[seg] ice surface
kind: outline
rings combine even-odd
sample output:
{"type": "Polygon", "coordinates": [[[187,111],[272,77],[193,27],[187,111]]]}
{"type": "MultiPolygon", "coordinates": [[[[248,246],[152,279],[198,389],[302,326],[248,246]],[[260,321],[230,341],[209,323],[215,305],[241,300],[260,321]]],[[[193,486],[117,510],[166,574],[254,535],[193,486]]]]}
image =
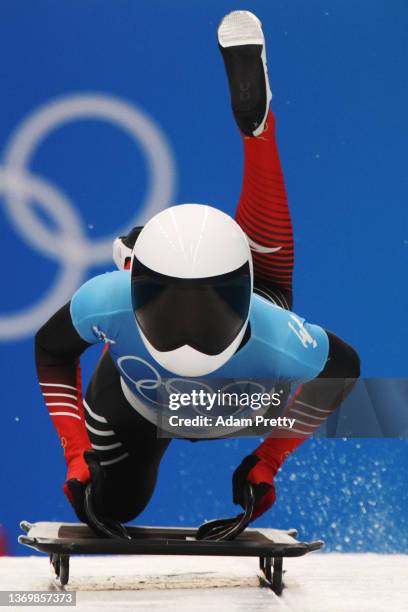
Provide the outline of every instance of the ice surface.
{"type": "MultiPolygon", "coordinates": [[[[71,558],[71,578],[67,590],[77,591],[77,610],[148,610],[152,612],[222,611],[228,612],[274,610],[304,612],[381,612],[388,610],[401,612],[408,609],[408,555],[395,555],[332,553],[312,553],[304,557],[284,560],[286,588],[280,598],[267,588],[259,588],[257,558],[136,556],[75,557],[71,558]]],[[[16,590],[20,589],[49,590],[52,586],[47,557],[0,557],[0,590],[16,590]]]]}

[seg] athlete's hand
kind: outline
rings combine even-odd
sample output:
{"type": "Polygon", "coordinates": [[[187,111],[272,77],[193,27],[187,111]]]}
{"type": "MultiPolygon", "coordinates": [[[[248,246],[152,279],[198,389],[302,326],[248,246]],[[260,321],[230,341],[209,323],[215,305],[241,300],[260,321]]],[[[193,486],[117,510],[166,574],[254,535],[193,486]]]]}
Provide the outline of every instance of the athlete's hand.
{"type": "Polygon", "coordinates": [[[92,493],[94,501],[96,507],[98,507],[98,500],[101,500],[104,475],[103,470],[96,458],[94,451],[88,450],[77,456],[71,459],[68,466],[67,478],[64,487],[64,492],[72,506],[77,516],[81,522],[87,522],[87,517],[85,511],[85,490],[88,483],[92,482],[92,493]]]}
{"type": "Polygon", "coordinates": [[[253,515],[251,520],[254,520],[260,516],[274,504],[276,497],[274,483],[273,483],[276,472],[276,467],[270,464],[265,460],[260,458],[254,453],[245,457],[233,474],[233,502],[244,507],[244,494],[245,484],[249,482],[252,484],[255,497],[255,503],[253,515]]]}

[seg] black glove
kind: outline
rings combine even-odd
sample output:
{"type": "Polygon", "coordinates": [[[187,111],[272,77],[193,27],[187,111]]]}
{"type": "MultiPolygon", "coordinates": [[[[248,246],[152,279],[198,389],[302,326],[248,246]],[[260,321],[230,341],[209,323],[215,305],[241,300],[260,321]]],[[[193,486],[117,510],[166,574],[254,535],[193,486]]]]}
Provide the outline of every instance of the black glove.
{"type": "Polygon", "coordinates": [[[251,521],[254,520],[261,515],[272,506],[276,498],[273,480],[276,473],[276,469],[267,463],[264,459],[260,458],[255,453],[245,457],[235,471],[233,475],[233,502],[245,507],[244,492],[246,483],[251,483],[255,497],[255,506],[251,521]]]}
{"type": "MultiPolygon", "coordinates": [[[[84,451],[84,458],[89,468],[93,507],[98,511],[102,511],[103,507],[102,498],[103,500],[103,485],[105,474],[96,457],[95,451],[90,450],[84,451]]],[[[67,480],[64,486],[64,490],[77,516],[81,522],[88,523],[88,518],[85,509],[85,491],[88,484],[80,481],[79,479],[73,478],[67,480]]]]}

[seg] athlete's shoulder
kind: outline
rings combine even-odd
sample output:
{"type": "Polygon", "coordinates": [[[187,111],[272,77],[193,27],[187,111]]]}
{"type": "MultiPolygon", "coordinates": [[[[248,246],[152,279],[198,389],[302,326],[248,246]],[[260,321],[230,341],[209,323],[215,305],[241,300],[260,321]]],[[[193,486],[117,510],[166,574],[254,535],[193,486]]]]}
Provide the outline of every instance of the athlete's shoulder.
{"type": "Polygon", "coordinates": [[[328,338],[324,329],[318,325],[309,323],[302,317],[289,310],[284,309],[261,297],[255,295],[251,309],[251,324],[252,332],[257,341],[270,346],[272,351],[275,355],[279,353],[288,370],[297,378],[313,378],[318,375],[326,363],[328,352],[328,338]]]}
{"type": "Polygon", "coordinates": [[[112,312],[131,308],[130,275],[128,271],[116,271],[105,273],[92,278],[83,284],[75,293],[71,301],[71,311],[79,311],[112,312]]]}
{"type": "Polygon", "coordinates": [[[85,340],[89,341],[95,334],[92,330],[102,322],[106,326],[106,320],[112,319],[117,315],[132,311],[130,285],[131,279],[128,271],[116,271],[96,276],[84,283],[76,292],[72,298],[70,308],[72,321],[78,332],[85,340]]]}

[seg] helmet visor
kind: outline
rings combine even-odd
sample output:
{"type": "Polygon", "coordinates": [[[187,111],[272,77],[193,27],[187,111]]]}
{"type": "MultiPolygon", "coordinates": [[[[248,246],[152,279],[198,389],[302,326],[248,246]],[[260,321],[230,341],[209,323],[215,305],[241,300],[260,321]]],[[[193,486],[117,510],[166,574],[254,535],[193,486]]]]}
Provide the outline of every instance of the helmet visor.
{"type": "Polygon", "coordinates": [[[247,320],[250,305],[251,291],[251,277],[249,261],[232,272],[212,277],[182,279],[158,273],[147,267],[134,257],[131,283],[133,308],[137,323],[147,339],[157,351],[170,351],[187,345],[207,355],[217,355],[224,351],[235,339],[247,320]]]}

